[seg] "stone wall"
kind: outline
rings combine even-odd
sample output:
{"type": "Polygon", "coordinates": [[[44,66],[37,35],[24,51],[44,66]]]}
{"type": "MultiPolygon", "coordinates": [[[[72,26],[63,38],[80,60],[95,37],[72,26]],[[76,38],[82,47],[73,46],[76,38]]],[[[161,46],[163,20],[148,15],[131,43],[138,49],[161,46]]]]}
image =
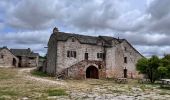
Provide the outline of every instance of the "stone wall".
{"type": "Polygon", "coordinates": [[[49,40],[48,44],[47,59],[47,65],[46,67],[45,65],[43,70],[45,70],[48,74],[53,75],[57,74],[56,73],[56,68],[57,54],[56,56],[57,48],[57,44],[56,39],[53,35],[55,34],[52,34],[49,40]]]}
{"type": "MultiPolygon", "coordinates": [[[[136,67],[137,66],[135,66],[138,60],[143,57],[140,53],[135,50],[126,40],[121,41],[114,39],[112,41],[112,47],[103,47],[101,42],[96,45],[90,44],[84,44],[80,43],[78,39],[74,37],[70,37],[66,40],[68,41],[57,41],[55,36],[57,36],[56,34],[54,37],[52,33],[52,37],[51,35],[48,45],[47,62],[47,67],[43,67],[45,68],[47,73],[53,74],[55,73],[56,74],[60,73],[64,70],[66,69],[70,69],[70,67],[80,64],[81,61],[85,60],[85,53],[88,53],[88,61],[102,61],[106,63],[103,65],[105,69],[105,77],[109,78],[118,77],[124,77],[124,69],[128,69],[127,70],[128,77],[135,78],[137,74],[136,67]],[[76,51],[76,57],[67,57],[67,52],[70,51],[76,51]],[[105,59],[97,58],[97,53],[106,53],[106,57],[105,59]],[[124,57],[127,57],[127,63],[124,62],[124,57]]],[[[67,72],[72,76],[77,75],[82,67],[74,67],[72,71],[70,70],[72,72],[67,72]],[[76,72],[77,69],[77,74],[76,72]]]]}
{"type": "Polygon", "coordinates": [[[84,53],[88,53],[88,60],[92,60],[101,61],[103,60],[99,58],[99,60],[97,57],[97,53],[102,53],[104,52],[104,48],[101,46],[94,45],[84,44],[80,44],[80,43],[75,37],[75,41],[73,43],[72,40],[73,37],[72,37],[70,38],[65,42],[66,41],[58,41],[57,52],[57,72],[61,72],[62,70],[71,66],[85,59],[84,55],[86,54],[84,53]],[[76,51],[76,58],[72,57],[67,57],[67,52],[68,50],[72,51],[76,51]]]}
{"type": "Polygon", "coordinates": [[[6,49],[2,49],[0,52],[0,67],[18,67],[18,58],[13,55],[10,51],[6,49]],[[15,60],[15,61],[14,62],[14,60],[15,60]]]}

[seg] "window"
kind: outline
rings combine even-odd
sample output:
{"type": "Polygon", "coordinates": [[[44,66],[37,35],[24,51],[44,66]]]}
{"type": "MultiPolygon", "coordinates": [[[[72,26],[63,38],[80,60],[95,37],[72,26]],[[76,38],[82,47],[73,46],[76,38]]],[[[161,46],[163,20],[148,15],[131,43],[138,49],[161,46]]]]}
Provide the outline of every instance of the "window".
{"type": "Polygon", "coordinates": [[[88,53],[85,53],[85,60],[88,60],[88,53]]]}
{"type": "Polygon", "coordinates": [[[100,58],[105,59],[105,53],[97,53],[97,58],[100,58]]]}
{"type": "Polygon", "coordinates": [[[76,58],[76,51],[67,51],[67,57],[72,57],[76,58]]]}
{"type": "Polygon", "coordinates": [[[124,47],[124,50],[127,51],[127,49],[128,48],[124,47]]]}
{"type": "Polygon", "coordinates": [[[1,55],[2,60],[4,57],[4,55],[1,55]]]}
{"type": "Polygon", "coordinates": [[[127,63],[127,57],[124,57],[124,63],[127,63]]]}
{"type": "Polygon", "coordinates": [[[75,40],[76,39],[72,38],[72,42],[75,42],[75,40]]]}

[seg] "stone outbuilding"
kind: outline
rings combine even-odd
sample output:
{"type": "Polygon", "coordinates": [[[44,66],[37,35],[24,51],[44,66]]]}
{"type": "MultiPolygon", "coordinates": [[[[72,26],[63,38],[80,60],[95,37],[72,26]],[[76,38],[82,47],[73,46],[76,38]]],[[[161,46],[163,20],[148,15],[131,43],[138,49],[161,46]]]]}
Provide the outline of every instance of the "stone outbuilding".
{"type": "Polygon", "coordinates": [[[26,49],[10,49],[10,50],[19,60],[18,68],[19,67],[38,67],[39,58],[39,54],[38,53],[34,53],[33,50],[32,52],[30,48],[26,49]]]}
{"type": "Polygon", "coordinates": [[[48,43],[47,62],[47,66],[44,68],[47,73],[52,75],[56,75],[58,77],[72,78],[76,79],[97,78],[95,79],[102,78],[108,78],[125,77],[134,78],[138,76],[138,72],[136,70],[136,66],[135,66],[138,60],[143,57],[126,39],[122,39],[106,36],[91,36],[75,34],[71,33],[59,32],[57,28],[54,28],[48,43]]]}
{"type": "Polygon", "coordinates": [[[18,65],[19,59],[14,55],[13,54],[7,47],[3,47],[1,48],[0,49],[0,67],[18,67],[18,65]]]}

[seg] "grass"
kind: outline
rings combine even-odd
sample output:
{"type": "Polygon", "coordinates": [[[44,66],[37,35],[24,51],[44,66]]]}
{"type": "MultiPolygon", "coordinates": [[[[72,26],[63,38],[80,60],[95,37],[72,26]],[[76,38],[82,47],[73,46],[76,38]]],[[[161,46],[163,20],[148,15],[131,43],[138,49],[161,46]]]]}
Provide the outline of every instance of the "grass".
{"type": "MultiPolygon", "coordinates": [[[[55,98],[64,98],[66,97],[77,98],[75,94],[73,96],[71,92],[80,93],[78,92],[87,94],[91,92],[95,92],[93,90],[97,91],[96,93],[106,94],[104,93],[119,94],[132,95],[136,93],[132,90],[133,87],[138,88],[140,88],[144,91],[140,91],[146,94],[149,93],[146,91],[153,92],[164,97],[164,95],[169,95],[170,91],[170,90],[166,89],[160,89],[158,84],[154,85],[155,84],[141,84],[137,83],[137,81],[130,80],[127,84],[118,84],[113,81],[115,80],[110,79],[106,79],[100,80],[102,79],[96,80],[97,79],[77,80],[64,80],[63,82],[67,83],[66,85],[48,84],[50,83],[41,82],[33,80],[29,80],[24,76],[31,75],[29,74],[31,73],[23,73],[19,74],[17,73],[21,70],[20,69],[8,68],[0,68],[0,100],[22,100],[23,97],[27,97],[30,100],[46,100],[52,96],[60,96],[55,98]],[[102,90],[97,90],[100,89],[102,90]]],[[[38,76],[40,76],[38,78],[46,77],[46,79],[48,79],[48,75],[42,72],[36,71],[32,71],[31,74],[35,75],[31,77],[38,76]]],[[[83,97],[83,96],[79,98],[82,99],[88,99],[88,97],[83,97]]],[[[56,81],[55,77],[54,79],[49,77],[51,81],[52,80],[56,81]]]]}
{"type": "Polygon", "coordinates": [[[11,68],[0,68],[0,80],[7,79],[13,79],[15,77],[14,73],[16,73],[16,70],[11,68]]]}
{"type": "Polygon", "coordinates": [[[68,95],[64,89],[51,89],[53,90],[49,89],[47,92],[49,96],[67,96],[68,95]]]}
{"type": "Polygon", "coordinates": [[[33,75],[41,77],[49,77],[49,75],[44,72],[39,71],[35,70],[34,70],[30,73],[33,75]]]}
{"type": "Polygon", "coordinates": [[[17,96],[18,94],[14,91],[10,91],[8,90],[4,91],[0,90],[0,97],[5,95],[6,96],[17,96]]]}

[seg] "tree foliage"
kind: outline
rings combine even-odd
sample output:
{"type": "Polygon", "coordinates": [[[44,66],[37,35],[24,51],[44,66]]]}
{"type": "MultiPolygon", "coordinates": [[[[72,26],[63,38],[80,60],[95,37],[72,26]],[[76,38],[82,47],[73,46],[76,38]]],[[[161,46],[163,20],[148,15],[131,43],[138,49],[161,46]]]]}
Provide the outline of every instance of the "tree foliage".
{"type": "Polygon", "coordinates": [[[155,80],[162,78],[170,78],[170,55],[166,55],[161,59],[160,59],[156,56],[152,56],[151,58],[147,59],[148,58],[143,58],[139,60],[138,61],[136,65],[137,67],[137,69],[140,73],[145,74],[150,80],[152,84],[153,82],[154,84],[155,80]]]}

